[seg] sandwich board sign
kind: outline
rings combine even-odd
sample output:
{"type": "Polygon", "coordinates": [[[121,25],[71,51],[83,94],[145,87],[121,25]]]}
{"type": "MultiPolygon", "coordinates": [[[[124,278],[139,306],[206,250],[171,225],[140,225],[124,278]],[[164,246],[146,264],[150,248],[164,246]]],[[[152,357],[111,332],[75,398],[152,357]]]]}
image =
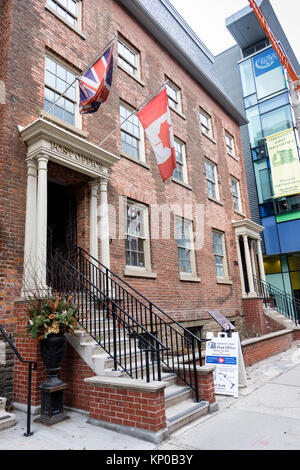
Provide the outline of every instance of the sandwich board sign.
{"type": "Polygon", "coordinates": [[[215,394],[230,395],[238,398],[238,389],[239,385],[246,386],[246,375],[239,338],[239,335],[236,331],[229,334],[225,332],[219,333],[215,336],[209,331],[206,338],[210,340],[206,344],[206,365],[215,365],[214,376],[215,390],[215,394]]]}

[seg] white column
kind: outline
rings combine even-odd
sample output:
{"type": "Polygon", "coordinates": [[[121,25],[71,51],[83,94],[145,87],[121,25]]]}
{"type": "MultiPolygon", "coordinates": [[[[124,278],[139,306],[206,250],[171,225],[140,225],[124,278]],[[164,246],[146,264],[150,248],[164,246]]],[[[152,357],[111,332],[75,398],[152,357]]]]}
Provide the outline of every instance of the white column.
{"type": "Polygon", "coordinates": [[[266,282],[266,280],[264,266],[262,251],[261,246],[261,242],[259,239],[257,242],[258,260],[259,265],[260,277],[263,282],[266,282]]]}
{"type": "Polygon", "coordinates": [[[242,291],[242,296],[244,296],[246,295],[245,284],[243,268],[241,255],[240,248],[239,240],[239,236],[237,236],[235,237],[236,241],[236,245],[238,257],[238,262],[240,274],[241,283],[242,291]]]}
{"type": "Polygon", "coordinates": [[[37,162],[31,159],[27,159],[27,186],[26,203],[25,226],[24,260],[23,290],[24,294],[28,291],[32,290],[34,286],[34,278],[36,267],[36,210],[37,200],[36,202],[37,194],[37,162]]]}
{"type": "Polygon", "coordinates": [[[41,289],[46,288],[46,275],[47,253],[47,174],[48,156],[41,154],[37,157],[38,169],[38,176],[37,199],[37,212],[36,235],[36,282],[41,289]]]}
{"type": "Polygon", "coordinates": [[[249,295],[251,296],[256,295],[254,288],[253,275],[249,246],[248,241],[248,237],[247,235],[243,235],[244,247],[246,264],[248,281],[249,289],[249,295]]]}
{"type": "Polygon", "coordinates": [[[101,250],[100,261],[106,268],[110,269],[110,251],[109,230],[109,218],[108,207],[107,192],[108,178],[103,176],[100,180],[100,231],[101,250]]]}
{"type": "Polygon", "coordinates": [[[90,213],[89,215],[90,223],[90,246],[89,251],[91,256],[98,260],[98,236],[97,205],[97,201],[99,184],[99,180],[93,180],[89,183],[90,189],[90,205],[89,209],[90,213]]]}
{"type": "Polygon", "coordinates": [[[255,277],[257,277],[256,264],[256,257],[255,246],[255,242],[254,240],[250,240],[250,251],[252,267],[253,273],[255,277]]]}

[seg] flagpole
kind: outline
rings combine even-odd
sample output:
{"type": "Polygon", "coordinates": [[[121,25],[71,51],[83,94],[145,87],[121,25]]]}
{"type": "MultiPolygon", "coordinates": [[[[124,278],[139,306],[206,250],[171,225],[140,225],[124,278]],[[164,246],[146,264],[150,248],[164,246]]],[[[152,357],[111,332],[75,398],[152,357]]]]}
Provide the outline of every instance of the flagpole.
{"type": "Polygon", "coordinates": [[[137,108],[131,113],[117,126],[99,143],[99,146],[101,146],[112,134],[126,122],[129,118],[135,114],[153,98],[154,98],[167,83],[169,83],[169,80],[166,80],[160,87],[159,89],[158,89],[154,92],[137,108]]]}
{"type": "Polygon", "coordinates": [[[80,79],[80,77],[84,75],[89,69],[102,55],[116,38],[117,37],[117,33],[115,33],[113,38],[105,45],[97,55],[80,74],[78,74],[70,85],[66,88],[64,92],[59,95],[57,99],[53,102],[49,109],[45,112],[43,114],[40,119],[42,119],[47,115],[56,104],[67,92],[74,84],[76,81],[80,79]]]}

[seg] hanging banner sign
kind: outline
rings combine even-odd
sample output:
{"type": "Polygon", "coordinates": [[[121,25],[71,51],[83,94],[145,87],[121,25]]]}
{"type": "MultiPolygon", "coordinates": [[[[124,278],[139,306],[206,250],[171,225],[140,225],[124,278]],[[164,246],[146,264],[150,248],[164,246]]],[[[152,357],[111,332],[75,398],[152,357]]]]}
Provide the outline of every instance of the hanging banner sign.
{"type": "Polygon", "coordinates": [[[255,56],[253,59],[254,68],[255,72],[255,76],[258,77],[275,69],[282,66],[279,59],[276,53],[273,48],[270,48],[255,56]]]}
{"type": "Polygon", "coordinates": [[[209,331],[206,338],[211,340],[206,343],[206,365],[215,365],[214,375],[215,391],[216,394],[231,395],[238,398],[238,390],[239,384],[245,386],[246,386],[246,374],[240,345],[239,334],[236,332],[232,333],[231,336],[226,333],[219,333],[216,337],[209,331]]]}
{"type": "Polygon", "coordinates": [[[295,194],[300,192],[300,165],[297,146],[294,131],[292,128],[273,135],[266,138],[266,141],[269,155],[273,184],[275,198],[295,194]]]}

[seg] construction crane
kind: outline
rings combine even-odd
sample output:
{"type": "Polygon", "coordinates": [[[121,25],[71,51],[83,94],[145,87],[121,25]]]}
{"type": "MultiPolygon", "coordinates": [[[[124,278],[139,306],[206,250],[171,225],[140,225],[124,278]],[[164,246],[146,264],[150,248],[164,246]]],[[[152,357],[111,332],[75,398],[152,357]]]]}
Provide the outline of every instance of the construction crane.
{"type": "Polygon", "coordinates": [[[286,69],[287,73],[292,81],[295,91],[300,91],[300,81],[291,63],[279,44],[269,26],[266,19],[262,13],[255,0],[248,0],[250,5],[256,16],[261,26],[270,40],[271,43],[283,67],[286,69]]]}

